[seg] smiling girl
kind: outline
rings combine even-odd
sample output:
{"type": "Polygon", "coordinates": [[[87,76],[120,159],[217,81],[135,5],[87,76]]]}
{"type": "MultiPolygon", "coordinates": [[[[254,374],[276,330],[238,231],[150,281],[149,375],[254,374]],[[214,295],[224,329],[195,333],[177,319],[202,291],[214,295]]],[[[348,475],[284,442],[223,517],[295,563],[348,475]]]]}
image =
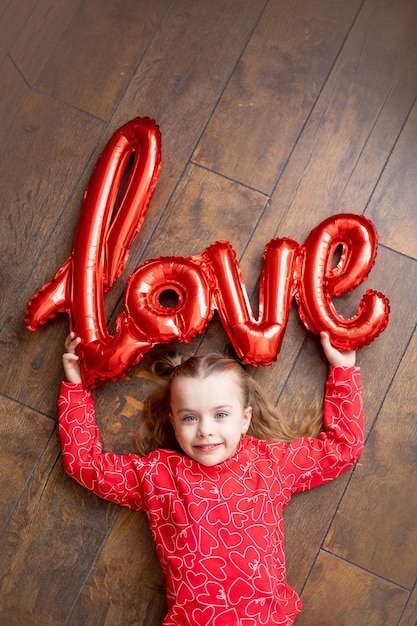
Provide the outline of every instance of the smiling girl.
{"type": "Polygon", "coordinates": [[[146,514],[166,581],[168,612],[163,624],[167,626],[287,626],[293,623],[302,606],[296,592],[286,584],[282,511],[293,494],[328,482],[352,467],[362,453],[364,436],[361,386],[354,352],[340,352],[332,347],[328,335],[323,333],[320,340],[330,365],[324,403],[323,428],[318,437],[302,436],[288,428],[265,399],[260,389],[236,360],[210,355],[172,362],[164,368],[169,377],[164,389],[150,397],[145,408],[142,427],[138,437],[140,455],[118,455],[103,452],[94,416],[94,403],[89,393],[83,390],[76,348],[81,339],[69,335],[63,361],[67,381],[62,384],[59,400],[59,423],[64,467],[67,473],[98,496],[146,514]]]}

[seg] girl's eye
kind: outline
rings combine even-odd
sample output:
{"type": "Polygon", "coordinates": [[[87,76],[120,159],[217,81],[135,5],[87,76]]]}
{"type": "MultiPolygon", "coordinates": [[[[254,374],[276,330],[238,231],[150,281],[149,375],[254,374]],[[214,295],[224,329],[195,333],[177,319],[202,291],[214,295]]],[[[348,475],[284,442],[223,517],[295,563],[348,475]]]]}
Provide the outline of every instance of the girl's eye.
{"type": "Polygon", "coordinates": [[[191,422],[196,420],[196,417],[192,415],[185,415],[182,420],[184,422],[191,422]]]}
{"type": "Polygon", "coordinates": [[[216,419],[223,419],[227,417],[227,413],[223,412],[218,412],[216,415],[216,419]]]}

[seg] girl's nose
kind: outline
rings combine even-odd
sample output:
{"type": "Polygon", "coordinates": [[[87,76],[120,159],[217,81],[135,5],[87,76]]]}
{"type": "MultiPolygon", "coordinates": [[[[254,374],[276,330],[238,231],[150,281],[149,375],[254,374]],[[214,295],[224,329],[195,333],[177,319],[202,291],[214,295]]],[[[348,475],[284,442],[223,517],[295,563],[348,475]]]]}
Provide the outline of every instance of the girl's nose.
{"type": "Polygon", "coordinates": [[[198,433],[198,434],[201,438],[213,436],[211,425],[209,420],[201,420],[199,424],[198,433]]]}

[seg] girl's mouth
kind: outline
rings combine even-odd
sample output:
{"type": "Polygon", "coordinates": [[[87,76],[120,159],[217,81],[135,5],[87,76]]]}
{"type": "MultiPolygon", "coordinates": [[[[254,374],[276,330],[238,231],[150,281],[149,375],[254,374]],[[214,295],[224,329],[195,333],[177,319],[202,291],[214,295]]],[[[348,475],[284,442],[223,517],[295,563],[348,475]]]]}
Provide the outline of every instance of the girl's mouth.
{"type": "Polygon", "coordinates": [[[216,443],[218,444],[207,444],[195,445],[194,448],[199,451],[204,452],[210,452],[214,450],[215,450],[223,444],[220,443],[216,443]]]}

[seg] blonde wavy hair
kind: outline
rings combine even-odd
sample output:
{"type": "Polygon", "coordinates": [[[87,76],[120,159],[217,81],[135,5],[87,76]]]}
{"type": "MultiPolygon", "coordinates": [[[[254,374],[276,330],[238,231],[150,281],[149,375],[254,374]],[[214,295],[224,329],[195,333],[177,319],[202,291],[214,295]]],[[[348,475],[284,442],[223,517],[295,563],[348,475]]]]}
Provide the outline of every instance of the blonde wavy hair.
{"type": "Polygon", "coordinates": [[[316,406],[307,410],[302,425],[297,425],[294,418],[290,425],[284,420],[276,409],[266,398],[260,386],[237,360],[214,353],[202,356],[185,357],[179,353],[166,355],[154,363],[152,369],[155,374],[166,379],[165,385],[159,390],[149,395],[145,403],[140,427],[136,437],[136,443],[140,454],[144,455],[158,448],[162,448],[180,451],[170,419],[170,398],[172,381],[180,377],[186,377],[203,379],[215,373],[232,373],[236,376],[243,395],[243,405],[252,407],[252,418],[247,434],[262,440],[288,442],[303,436],[317,436],[322,429],[322,411],[316,406]]]}

